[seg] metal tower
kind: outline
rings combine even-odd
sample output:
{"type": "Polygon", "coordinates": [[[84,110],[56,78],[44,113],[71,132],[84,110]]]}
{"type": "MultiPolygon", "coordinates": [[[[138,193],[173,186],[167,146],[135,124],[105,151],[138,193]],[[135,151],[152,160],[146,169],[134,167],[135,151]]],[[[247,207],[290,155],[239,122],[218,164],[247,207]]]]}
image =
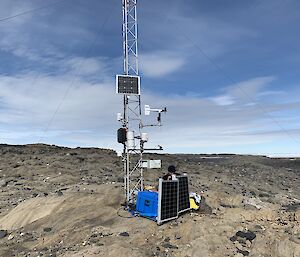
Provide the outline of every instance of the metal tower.
{"type": "Polygon", "coordinates": [[[122,157],[123,157],[124,169],[124,183],[126,202],[127,207],[130,203],[134,203],[135,195],[135,191],[143,191],[144,187],[144,176],[143,178],[144,165],[143,154],[145,150],[153,151],[154,150],[162,150],[162,146],[152,149],[144,149],[144,143],[148,141],[148,133],[142,133],[142,129],[145,127],[161,126],[161,113],[167,112],[166,108],[162,109],[151,109],[149,105],[145,105],[145,115],[150,115],[151,111],[158,113],[157,124],[147,125],[143,124],[142,118],[140,88],[140,82],[138,62],[138,40],[137,17],[137,0],[122,0],[123,6],[123,38],[124,64],[124,74],[116,76],[116,92],[123,95],[123,114],[118,114],[118,120],[122,123],[122,127],[118,131],[118,142],[124,145],[122,157]]]}
{"type": "MultiPolygon", "coordinates": [[[[131,147],[129,147],[127,143],[124,146],[123,156],[125,179],[124,178],[125,186],[126,202],[129,203],[133,200],[133,196],[134,190],[143,190],[143,169],[142,165],[143,155],[143,143],[141,130],[142,128],[141,99],[140,95],[124,94],[123,126],[128,131],[134,132],[134,141],[137,140],[138,144],[131,147]]],[[[123,38],[124,60],[124,75],[131,75],[138,76],[139,74],[138,59],[138,37],[137,14],[137,0],[123,0],[123,38]]]]}

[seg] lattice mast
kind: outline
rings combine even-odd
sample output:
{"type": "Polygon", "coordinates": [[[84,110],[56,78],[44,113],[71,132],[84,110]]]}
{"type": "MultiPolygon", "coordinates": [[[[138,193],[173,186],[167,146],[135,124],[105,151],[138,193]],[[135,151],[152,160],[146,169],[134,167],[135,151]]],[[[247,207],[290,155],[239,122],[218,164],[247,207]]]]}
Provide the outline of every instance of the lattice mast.
{"type": "MultiPolygon", "coordinates": [[[[123,157],[125,180],[124,178],[126,201],[128,205],[133,199],[133,194],[135,190],[143,190],[143,169],[142,165],[143,155],[143,147],[144,143],[142,139],[142,135],[141,131],[142,127],[141,100],[140,95],[124,94],[123,126],[128,131],[134,132],[134,140],[140,143],[130,148],[127,143],[124,144],[123,157]]],[[[123,0],[123,38],[124,60],[124,75],[128,75],[139,76],[138,55],[138,33],[137,10],[137,0],[123,0]]]]}

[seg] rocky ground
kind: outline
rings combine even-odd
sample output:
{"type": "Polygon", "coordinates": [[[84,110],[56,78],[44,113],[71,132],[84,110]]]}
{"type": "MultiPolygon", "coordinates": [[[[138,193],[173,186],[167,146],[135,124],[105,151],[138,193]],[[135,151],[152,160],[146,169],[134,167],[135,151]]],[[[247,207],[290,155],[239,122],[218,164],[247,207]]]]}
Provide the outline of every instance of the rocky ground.
{"type": "Polygon", "coordinates": [[[182,256],[221,257],[225,256],[236,257],[248,256],[259,257],[300,257],[300,159],[274,159],[256,156],[220,155],[152,155],[148,158],[163,159],[163,170],[151,170],[146,173],[146,185],[155,185],[158,177],[162,175],[169,164],[175,164],[180,172],[189,173],[191,190],[202,194],[207,199],[200,212],[186,213],[177,220],[158,226],[152,221],[137,217],[133,218],[119,207],[124,200],[122,185],[123,178],[121,161],[114,151],[102,149],[87,149],[79,148],[73,149],[43,145],[12,146],[0,145],[0,256],[61,256],[65,257],[70,256],[182,256]]]}

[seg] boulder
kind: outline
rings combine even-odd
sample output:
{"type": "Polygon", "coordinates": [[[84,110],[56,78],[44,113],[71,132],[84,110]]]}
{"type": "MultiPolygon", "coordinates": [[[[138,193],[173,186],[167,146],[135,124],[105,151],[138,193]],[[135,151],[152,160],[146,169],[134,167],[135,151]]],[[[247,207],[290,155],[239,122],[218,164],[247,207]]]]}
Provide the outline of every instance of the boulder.
{"type": "Polygon", "coordinates": [[[0,230],[0,239],[1,239],[7,236],[7,230],[0,230]]]}
{"type": "Polygon", "coordinates": [[[0,187],[6,187],[7,185],[7,181],[5,179],[1,179],[0,182],[0,187]]]}

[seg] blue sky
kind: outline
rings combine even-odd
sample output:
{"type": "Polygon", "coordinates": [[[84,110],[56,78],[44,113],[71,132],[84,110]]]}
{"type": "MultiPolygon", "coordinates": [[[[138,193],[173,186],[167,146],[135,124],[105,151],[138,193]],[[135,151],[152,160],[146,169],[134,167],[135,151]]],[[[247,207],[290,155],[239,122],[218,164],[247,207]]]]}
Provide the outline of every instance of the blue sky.
{"type": "MultiPolygon", "coordinates": [[[[155,0],[149,1],[139,0],[139,50],[142,81],[143,103],[155,106],[168,106],[168,113],[164,118],[164,128],[149,130],[150,136],[149,147],[159,144],[163,145],[166,152],[203,153],[231,153],[285,155],[300,155],[300,91],[299,82],[300,51],[299,16],[300,2],[295,0],[263,0],[243,1],[155,0]]],[[[20,144],[41,142],[69,146],[94,146],[122,149],[116,142],[115,132],[119,125],[116,120],[116,113],[121,111],[122,98],[115,94],[114,81],[115,74],[122,73],[121,0],[100,1],[94,0],[67,0],[61,3],[0,23],[0,108],[0,138],[2,143],[20,144]]],[[[3,0],[0,4],[0,19],[56,2],[52,0],[3,0]]]]}

